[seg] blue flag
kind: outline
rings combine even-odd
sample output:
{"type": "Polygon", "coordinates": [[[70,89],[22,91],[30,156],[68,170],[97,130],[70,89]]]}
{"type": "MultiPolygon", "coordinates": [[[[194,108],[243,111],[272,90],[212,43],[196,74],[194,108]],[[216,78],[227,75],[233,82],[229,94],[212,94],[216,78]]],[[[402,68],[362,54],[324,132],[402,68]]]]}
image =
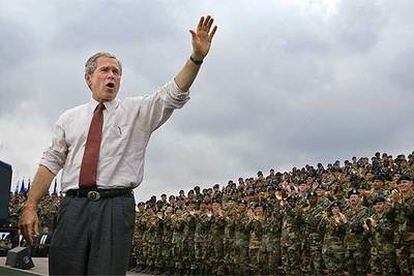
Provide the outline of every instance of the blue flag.
{"type": "Polygon", "coordinates": [[[20,189],[20,194],[26,193],[25,192],[25,187],[24,180],[23,178],[22,183],[20,189]]]}

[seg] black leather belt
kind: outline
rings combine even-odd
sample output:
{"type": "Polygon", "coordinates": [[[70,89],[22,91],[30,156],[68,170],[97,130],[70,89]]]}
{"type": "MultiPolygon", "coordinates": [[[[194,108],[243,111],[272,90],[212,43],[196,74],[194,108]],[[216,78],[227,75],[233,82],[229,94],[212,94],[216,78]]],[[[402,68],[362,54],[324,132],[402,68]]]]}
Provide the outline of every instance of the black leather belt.
{"type": "Polygon", "coordinates": [[[66,192],[66,196],[79,197],[86,197],[91,200],[93,201],[97,201],[101,199],[102,198],[109,198],[121,196],[131,194],[132,196],[132,189],[128,188],[122,189],[99,189],[96,188],[92,189],[75,189],[69,190],[66,192]]]}

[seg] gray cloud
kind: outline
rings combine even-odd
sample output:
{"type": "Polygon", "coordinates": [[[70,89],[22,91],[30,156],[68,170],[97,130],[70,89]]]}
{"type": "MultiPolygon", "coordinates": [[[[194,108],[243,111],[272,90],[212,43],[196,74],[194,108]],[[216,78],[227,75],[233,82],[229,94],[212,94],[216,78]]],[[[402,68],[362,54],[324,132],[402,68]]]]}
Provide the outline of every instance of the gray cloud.
{"type": "Polygon", "coordinates": [[[112,51],[122,59],[125,68],[120,98],[151,92],[179,70],[191,52],[189,29],[195,27],[199,15],[209,12],[216,17],[219,28],[211,51],[192,90],[191,101],[174,115],[153,137],[148,148],[145,179],[136,192],[137,199],[147,199],[151,194],[174,193],[181,189],[187,190],[195,185],[207,186],[243,176],[252,176],[260,169],[266,171],[272,167],[282,170],[308,163],[329,162],[385,151],[395,154],[411,152],[414,135],[412,129],[413,79],[410,74],[414,68],[412,60],[414,36],[411,1],[259,1],[238,1],[236,13],[234,3],[218,1],[199,2],[157,1],[75,1],[67,2],[45,1],[41,5],[28,1],[25,6],[0,0],[0,38],[8,43],[0,44],[0,53],[4,66],[0,72],[0,158],[13,164],[17,173],[14,179],[33,176],[40,153],[48,143],[51,126],[61,111],[89,100],[89,92],[83,81],[83,65],[88,56],[99,50],[112,51]]]}

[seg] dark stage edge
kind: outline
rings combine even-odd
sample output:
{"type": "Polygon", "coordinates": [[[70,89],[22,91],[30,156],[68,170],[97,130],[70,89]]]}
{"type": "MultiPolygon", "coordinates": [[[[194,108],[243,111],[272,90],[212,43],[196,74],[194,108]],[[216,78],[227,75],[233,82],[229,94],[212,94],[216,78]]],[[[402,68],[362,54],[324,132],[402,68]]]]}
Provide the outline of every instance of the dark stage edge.
{"type": "Polygon", "coordinates": [[[25,272],[20,270],[16,270],[11,268],[5,267],[0,267],[0,275],[32,275],[37,275],[39,274],[28,273],[30,272],[25,272]]]}

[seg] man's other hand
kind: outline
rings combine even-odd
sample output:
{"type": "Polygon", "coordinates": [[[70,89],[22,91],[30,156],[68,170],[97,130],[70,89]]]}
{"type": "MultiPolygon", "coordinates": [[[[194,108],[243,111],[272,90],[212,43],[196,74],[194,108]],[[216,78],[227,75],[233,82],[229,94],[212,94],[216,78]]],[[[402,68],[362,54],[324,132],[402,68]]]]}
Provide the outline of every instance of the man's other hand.
{"type": "Polygon", "coordinates": [[[37,217],[36,207],[32,206],[24,206],[22,212],[19,222],[19,227],[23,236],[29,245],[32,245],[34,241],[34,236],[39,234],[38,228],[39,222],[38,215],[37,217]]]}

